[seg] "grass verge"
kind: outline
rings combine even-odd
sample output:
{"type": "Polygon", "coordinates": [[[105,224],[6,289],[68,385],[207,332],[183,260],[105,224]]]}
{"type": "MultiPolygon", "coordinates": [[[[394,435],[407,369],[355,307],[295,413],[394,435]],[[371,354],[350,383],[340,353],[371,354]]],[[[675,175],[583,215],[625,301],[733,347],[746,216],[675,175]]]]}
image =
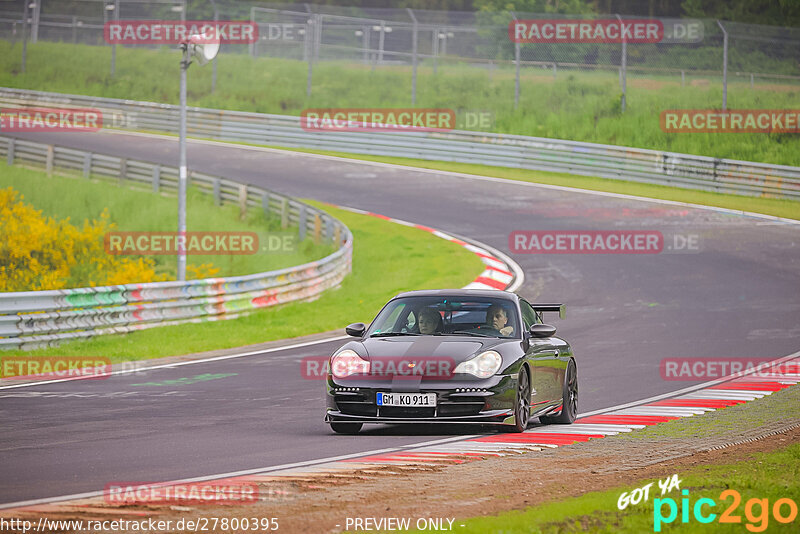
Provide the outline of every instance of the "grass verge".
{"type": "MultiPolygon", "coordinates": [[[[80,225],[85,220],[98,219],[104,210],[108,210],[110,222],[116,224],[116,231],[159,232],[174,232],[177,227],[177,202],[175,196],[155,194],[151,192],[121,187],[110,181],[57,176],[49,177],[44,172],[15,166],[4,167],[0,177],[0,188],[12,187],[23,195],[23,201],[42,211],[44,215],[58,219],[70,219],[72,223],[80,225]]],[[[193,231],[236,231],[257,233],[262,244],[271,235],[297,235],[295,227],[281,231],[279,217],[266,218],[261,210],[250,209],[244,219],[240,219],[238,205],[215,206],[212,197],[190,187],[187,197],[187,227],[193,231]]],[[[309,238],[300,243],[295,239],[291,250],[272,252],[264,251],[254,254],[187,255],[187,264],[196,266],[209,263],[221,270],[214,276],[235,276],[273,270],[314,261],[332,253],[334,249],[331,245],[316,244],[309,238]]],[[[176,261],[173,255],[152,255],[158,273],[176,279],[176,261]]]]}
{"type": "MultiPolygon", "coordinates": [[[[531,508],[522,512],[514,512],[462,521],[466,526],[457,530],[462,534],[493,533],[557,534],[586,531],[609,533],[679,532],[703,533],[736,532],[797,532],[797,519],[788,524],[781,524],[772,515],[774,503],[780,499],[788,498],[797,503],[800,492],[800,445],[795,444],[777,452],[755,454],[751,460],[698,467],[679,475],[681,489],[690,492],[685,497],[677,489],[662,496],[656,480],[642,480],[640,484],[602,492],[594,492],[575,498],[531,508]],[[629,492],[652,482],[649,501],[618,510],[617,502],[623,492],[629,492]],[[720,524],[720,515],[732,505],[734,497],[720,496],[722,492],[729,489],[737,491],[742,499],[731,515],[739,517],[740,523],[720,524]],[[706,501],[700,510],[706,518],[714,514],[714,520],[704,525],[693,515],[698,499],[711,499],[714,505],[706,501]],[[678,515],[669,522],[665,520],[670,517],[670,498],[673,502],[678,515]],[[751,500],[767,500],[767,506],[751,504],[751,500]],[[682,505],[682,499],[688,499],[688,505],[682,505]],[[655,522],[656,515],[663,520],[655,522]],[[683,509],[687,515],[683,522],[683,509]]],[[[789,515],[789,506],[784,504],[781,511],[784,517],[789,515]]]]}
{"type": "MultiPolygon", "coordinates": [[[[678,513],[671,523],[661,525],[661,532],[793,532],[797,530],[798,519],[784,525],[775,520],[772,508],[778,499],[789,498],[800,504],[800,445],[795,444],[777,451],[756,454],[742,461],[705,464],[677,473],[681,480],[680,489],[690,491],[686,497],[676,490],[663,496],[674,499],[678,513]],[[742,500],[733,514],[741,517],[741,523],[721,524],[718,517],[732,504],[732,497],[720,498],[720,493],[728,488],[738,491],[742,500]],[[694,506],[700,498],[712,499],[716,504],[702,506],[703,515],[716,514],[716,519],[706,525],[697,521],[693,514],[694,506]],[[689,499],[687,523],[682,521],[681,500],[684,496],[689,499]],[[748,505],[749,499],[768,499],[769,504],[766,511],[758,504],[748,505]],[[746,512],[750,505],[750,517],[746,512]]],[[[659,505],[655,499],[663,497],[656,481],[651,479],[627,486],[604,491],[587,493],[581,496],[488,517],[472,518],[461,522],[467,526],[458,530],[464,533],[561,533],[580,532],[637,533],[654,531],[656,507],[664,518],[669,517],[669,504],[659,505]],[[651,483],[649,501],[618,510],[617,503],[622,494],[651,483]]],[[[740,439],[743,429],[756,429],[782,421],[795,420],[800,414],[800,387],[794,386],[758,400],[693,417],[683,418],[603,440],[682,442],[714,438],[740,439]]],[[[781,513],[789,516],[789,506],[784,504],[781,513]]],[[[665,463],[664,472],[670,469],[665,463]]],[[[782,439],[778,436],[768,439],[782,439]]]]}
{"type": "Polygon", "coordinates": [[[387,300],[399,292],[412,289],[463,287],[482,271],[483,264],[474,254],[457,245],[438,238],[424,231],[309,201],[345,223],[354,234],[353,270],[339,288],[327,291],[315,302],[298,302],[260,310],[250,315],[234,320],[179,325],[152,329],[121,335],[102,336],[84,341],[78,341],[51,348],[33,351],[4,351],[2,355],[84,356],[89,355],[109,357],[114,362],[137,360],[229,348],[339,329],[352,322],[371,320],[387,300]]]}
{"type": "MultiPolygon", "coordinates": [[[[536,67],[522,68],[519,106],[514,105],[515,72],[511,65],[488,70],[450,61],[441,63],[436,73],[428,62],[418,68],[418,108],[450,108],[461,118],[467,113],[490,112],[494,119],[486,131],[601,143],[789,165],[800,165],[800,142],[796,133],[664,133],[660,125],[660,111],[670,109],[718,109],[722,101],[722,83],[718,77],[689,75],[683,86],[679,76],[631,75],[627,91],[627,108],[623,114],[617,72],[561,72],[556,78],[536,67]]],[[[295,115],[308,108],[408,108],[412,74],[409,66],[383,66],[372,69],[363,64],[326,61],[314,65],[312,96],[306,96],[307,64],[301,61],[227,53],[219,57],[217,91],[210,93],[212,68],[192,68],[188,78],[188,104],[221,109],[295,115]]],[[[21,46],[0,40],[0,86],[177,104],[179,92],[179,56],[175,49],[148,50],[117,46],[116,75],[110,76],[111,47],[42,42],[28,45],[26,73],[21,73],[21,46]]],[[[729,109],[793,109],[800,95],[800,85],[787,81],[751,84],[732,77],[728,86],[729,109]]]]}

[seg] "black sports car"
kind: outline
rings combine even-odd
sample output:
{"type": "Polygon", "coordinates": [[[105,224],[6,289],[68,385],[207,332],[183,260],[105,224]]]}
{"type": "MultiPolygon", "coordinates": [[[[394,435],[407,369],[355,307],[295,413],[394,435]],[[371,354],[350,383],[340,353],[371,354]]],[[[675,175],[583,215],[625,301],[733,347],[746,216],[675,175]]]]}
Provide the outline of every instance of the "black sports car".
{"type": "Polygon", "coordinates": [[[531,304],[514,293],[491,290],[424,290],[399,294],[387,303],[368,328],[363,322],[349,325],[345,331],[356,339],[349,341],[331,356],[326,378],[327,408],[325,419],[336,433],[358,433],[364,423],[480,423],[501,424],[516,432],[524,431],[531,418],[537,417],[544,423],[572,424],[577,414],[578,389],[576,364],[569,343],[555,336],[556,328],[542,322],[542,313],[557,312],[564,317],[564,306],[560,304],[531,304]]]}

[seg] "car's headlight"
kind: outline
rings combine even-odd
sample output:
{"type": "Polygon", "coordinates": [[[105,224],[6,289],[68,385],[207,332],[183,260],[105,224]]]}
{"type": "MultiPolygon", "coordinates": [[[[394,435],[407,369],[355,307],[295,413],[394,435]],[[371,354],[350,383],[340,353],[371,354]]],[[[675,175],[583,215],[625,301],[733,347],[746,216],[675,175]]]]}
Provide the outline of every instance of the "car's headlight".
{"type": "Polygon", "coordinates": [[[498,352],[490,350],[482,353],[457,365],[455,369],[455,373],[465,373],[473,375],[480,378],[489,378],[499,371],[502,364],[502,358],[498,352]]]}
{"type": "Polygon", "coordinates": [[[339,378],[344,378],[354,374],[367,374],[370,370],[370,362],[363,359],[353,350],[347,349],[334,355],[331,359],[331,371],[334,377],[339,378]]]}

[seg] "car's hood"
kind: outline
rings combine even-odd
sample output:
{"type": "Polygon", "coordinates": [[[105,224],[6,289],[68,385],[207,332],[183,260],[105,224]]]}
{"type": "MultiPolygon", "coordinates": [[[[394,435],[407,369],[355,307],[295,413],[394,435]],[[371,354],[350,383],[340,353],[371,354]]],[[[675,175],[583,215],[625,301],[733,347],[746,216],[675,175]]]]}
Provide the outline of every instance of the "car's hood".
{"type": "Polygon", "coordinates": [[[425,358],[444,359],[451,359],[457,364],[504,341],[496,338],[470,338],[459,336],[404,336],[400,337],[369,338],[361,342],[366,351],[366,355],[370,360],[389,359],[421,359],[425,358]]]}

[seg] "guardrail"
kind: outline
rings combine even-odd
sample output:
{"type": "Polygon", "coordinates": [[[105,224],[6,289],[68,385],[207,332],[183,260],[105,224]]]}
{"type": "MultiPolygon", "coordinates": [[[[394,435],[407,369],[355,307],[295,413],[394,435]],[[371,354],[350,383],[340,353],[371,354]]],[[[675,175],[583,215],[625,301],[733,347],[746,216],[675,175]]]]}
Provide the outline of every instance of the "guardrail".
{"type": "MultiPolygon", "coordinates": [[[[188,108],[188,134],[195,137],[277,146],[310,148],[354,153],[448,161],[558,172],[754,196],[770,196],[800,199],[800,167],[784,166],[617,146],[514,135],[462,131],[440,132],[368,132],[303,131],[298,117],[197,108],[188,108]]],[[[0,107],[62,106],[99,108],[104,114],[105,124],[118,129],[141,130],[178,134],[178,107],[172,105],[4,88],[0,88],[0,107]]]]}
{"type": "MultiPolygon", "coordinates": [[[[283,228],[297,226],[301,242],[307,235],[337,244],[337,250],[323,259],[298,266],[250,275],[179,282],[163,282],[44,291],[0,293],[0,349],[50,346],[60,341],[182,323],[234,318],[256,309],[292,301],[313,299],[326,289],[337,286],[351,270],[353,235],[345,225],[324,212],[289,197],[256,187],[197,172],[189,172],[189,185],[214,196],[216,204],[237,203],[244,214],[248,208],[264,209],[265,214],[278,214],[283,228]]],[[[177,191],[178,169],[173,167],[4,137],[0,137],[0,154],[8,163],[45,168],[49,172],[80,174],[87,178],[107,178],[118,180],[121,185],[143,185],[155,191],[177,191]]]]}

